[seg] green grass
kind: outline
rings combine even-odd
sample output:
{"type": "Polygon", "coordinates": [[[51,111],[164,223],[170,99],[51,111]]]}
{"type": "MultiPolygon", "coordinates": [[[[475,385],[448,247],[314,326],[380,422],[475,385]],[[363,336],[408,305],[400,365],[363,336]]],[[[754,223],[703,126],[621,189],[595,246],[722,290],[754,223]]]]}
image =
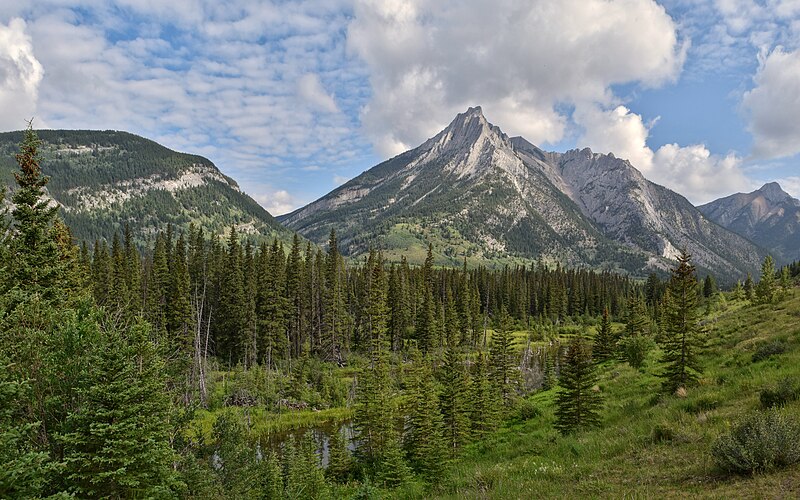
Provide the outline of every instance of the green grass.
{"type": "Polygon", "coordinates": [[[213,411],[199,410],[194,419],[189,431],[191,437],[197,438],[201,437],[206,441],[212,441],[212,430],[214,423],[222,412],[234,412],[243,416],[248,415],[251,423],[251,437],[256,438],[265,438],[271,435],[306,428],[322,427],[332,423],[338,423],[346,421],[352,418],[352,409],[343,407],[326,409],[316,411],[312,410],[286,411],[279,413],[268,412],[261,408],[252,408],[246,409],[233,407],[213,411]]]}
{"type": "MultiPolygon", "coordinates": [[[[776,473],[744,477],[724,475],[716,469],[709,451],[714,440],[747,413],[759,408],[759,391],[788,376],[797,376],[800,371],[800,299],[792,298],[773,306],[751,306],[730,300],[713,313],[708,325],[708,344],[703,354],[704,373],[698,386],[690,388],[685,398],[670,394],[660,396],[660,351],[652,353],[642,373],[623,363],[609,362],[600,367],[600,386],[605,399],[601,428],[565,437],[553,430],[553,391],[537,393],[529,398],[541,409],[541,416],[526,422],[507,425],[490,437],[469,447],[460,460],[452,464],[447,474],[424,496],[442,498],[735,498],[795,498],[800,496],[800,468],[794,467],[776,473]],[[760,344],[779,339],[788,345],[787,352],[753,364],[752,355],[760,344]]],[[[419,498],[419,484],[389,492],[393,498],[419,498]]],[[[800,402],[794,401],[782,411],[800,416],[800,402]]]]}

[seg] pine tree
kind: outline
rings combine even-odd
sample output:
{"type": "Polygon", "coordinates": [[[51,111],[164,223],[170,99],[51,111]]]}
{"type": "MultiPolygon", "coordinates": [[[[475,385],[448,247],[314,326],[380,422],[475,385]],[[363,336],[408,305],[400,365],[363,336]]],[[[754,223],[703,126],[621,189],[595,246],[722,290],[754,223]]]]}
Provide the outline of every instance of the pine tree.
{"type": "Polygon", "coordinates": [[[587,342],[579,337],[570,340],[561,370],[559,384],[561,388],[556,396],[556,421],[555,426],[562,434],[568,434],[583,428],[599,425],[599,412],[602,402],[601,395],[593,390],[597,380],[594,364],[591,357],[591,350],[587,342]]]}
{"type": "Polygon", "coordinates": [[[37,498],[41,496],[52,467],[47,453],[36,449],[31,438],[38,430],[42,423],[27,421],[19,416],[22,412],[20,407],[29,397],[30,388],[29,384],[13,380],[5,361],[0,358],[0,465],[0,498],[37,498]]]}
{"type": "Polygon", "coordinates": [[[604,308],[599,330],[596,335],[594,341],[592,356],[597,362],[601,362],[605,360],[609,359],[613,356],[615,349],[616,338],[614,334],[609,316],[608,309],[604,308]]]}
{"type": "Polygon", "coordinates": [[[761,304],[765,304],[773,302],[775,298],[776,288],[775,270],[774,261],[771,255],[767,255],[762,265],[761,276],[755,291],[756,301],[761,304]]]}
{"type": "Polygon", "coordinates": [[[514,356],[512,343],[511,320],[504,305],[499,313],[495,330],[492,336],[492,342],[490,352],[490,356],[491,376],[496,388],[501,396],[503,406],[507,407],[512,396],[513,392],[513,385],[515,381],[514,372],[514,356]]]}
{"type": "Polygon", "coordinates": [[[437,392],[433,382],[433,378],[429,360],[423,358],[420,352],[415,349],[412,353],[411,377],[407,391],[408,406],[406,410],[408,415],[403,444],[413,470],[429,481],[435,478],[442,470],[446,453],[446,449],[443,437],[443,424],[438,402],[437,392]]]}
{"type": "Polygon", "coordinates": [[[470,393],[470,406],[471,410],[470,421],[473,435],[479,438],[495,429],[497,422],[496,414],[499,404],[497,395],[493,388],[489,375],[489,369],[487,359],[484,353],[479,351],[476,355],[475,372],[472,378],[472,385],[470,393]]]}
{"type": "Polygon", "coordinates": [[[744,287],[745,298],[751,302],[755,300],[755,286],[751,274],[748,272],[744,287]]]}
{"type": "Polygon", "coordinates": [[[178,483],[172,467],[174,457],[169,442],[169,400],[163,390],[163,365],[148,337],[147,325],[137,324],[125,335],[115,330],[106,332],[105,338],[91,350],[87,373],[78,390],[81,410],[70,414],[65,427],[70,430],[63,435],[65,473],[71,492],[80,497],[103,497],[126,498],[138,496],[167,496],[178,483]]]}
{"type": "Polygon", "coordinates": [[[232,226],[229,233],[227,254],[225,260],[225,268],[221,270],[220,298],[216,325],[218,329],[216,333],[217,354],[223,360],[231,364],[241,361],[245,345],[243,321],[245,310],[245,298],[243,265],[243,254],[236,229],[232,226]]]}
{"type": "Polygon", "coordinates": [[[59,300],[69,286],[65,281],[64,270],[66,263],[62,261],[58,245],[53,233],[53,225],[57,217],[58,205],[51,206],[50,201],[45,195],[44,188],[50,180],[41,173],[39,150],[40,142],[30,123],[26,130],[16,158],[20,171],[14,174],[18,187],[11,199],[14,205],[12,212],[12,230],[14,234],[10,242],[9,257],[8,278],[5,285],[9,288],[17,287],[16,295],[38,296],[47,301],[59,300]]]}
{"type": "Polygon", "coordinates": [[[465,371],[462,357],[455,346],[449,346],[445,353],[445,362],[442,368],[443,391],[440,398],[440,402],[445,440],[450,456],[454,457],[457,453],[468,441],[470,433],[469,412],[467,394],[468,377],[465,371]]]}
{"type": "Polygon", "coordinates": [[[792,287],[792,282],[790,273],[789,266],[785,266],[781,268],[780,278],[781,298],[784,299],[788,297],[792,287]]]}
{"type": "Polygon", "coordinates": [[[265,500],[279,500],[283,499],[284,491],[283,478],[281,466],[275,451],[271,451],[260,461],[257,474],[260,479],[260,488],[261,498],[265,500]]]}
{"type": "Polygon", "coordinates": [[[703,296],[707,299],[711,297],[717,293],[717,287],[716,282],[711,275],[707,275],[704,280],[703,289],[703,296]]]}
{"type": "Polygon", "coordinates": [[[347,446],[346,440],[341,431],[337,428],[329,438],[328,445],[329,454],[328,465],[325,471],[326,477],[330,480],[339,483],[346,483],[351,476],[353,471],[353,461],[347,446]]]}
{"type": "Polygon", "coordinates": [[[230,498],[244,498],[253,497],[257,483],[258,467],[255,451],[251,447],[248,441],[248,429],[240,416],[233,412],[227,411],[221,413],[216,419],[212,428],[212,436],[214,440],[214,472],[222,489],[230,498]]]}
{"type": "Polygon", "coordinates": [[[662,344],[663,356],[662,361],[667,365],[663,374],[664,379],[663,386],[668,391],[673,392],[679,388],[686,387],[697,380],[698,376],[702,371],[698,359],[698,352],[703,344],[703,330],[699,323],[698,298],[698,284],[695,274],[695,269],[691,262],[691,256],[684,250],[678,258],[678,266],[672,272],[667,291],[669,299],[665,311],[665,327],[662,344]]]}
{"type": "Polygon", "coordinates": [[[325,287],[323,298],[324,323],[321,334],[320,345],[320,351],[323,359],[342,363],[342,346],[346,336],[348,324],[347,312],[345,307],[346,287],[343,278],[344,271],[343,266],[343,261],[339,252],[335,231],[331,230],[328,247],[328,251],[325,261],[325,287]]]}
{"type": "Polygon", "coordinates": [[[317,444],[312,431],[307,431],[299,444],[293,443],[294,452],[287,455],[287,474],[285,494],[287,499],[318,499],[326,497],[327,486],[317,453],[317,444]]]}

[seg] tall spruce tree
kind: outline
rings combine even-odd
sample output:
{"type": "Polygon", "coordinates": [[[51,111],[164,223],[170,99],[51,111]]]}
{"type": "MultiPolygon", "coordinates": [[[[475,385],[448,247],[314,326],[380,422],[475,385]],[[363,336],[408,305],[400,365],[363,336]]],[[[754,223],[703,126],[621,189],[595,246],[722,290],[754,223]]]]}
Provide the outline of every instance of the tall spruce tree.
{"type": "Polygon", "coordinates": [[[702,371],[698,356],[704,342],[698,307],[698,283],[690,255],[684,249],[678,258],[678,264],[671,272],[671,276],[667,289],[668,299],[665,310],[665,325],[662,337],[663,362],[667,365],[661,376],[665,379],[662,386],[668,391],[673,392],[679,388],[687,386],[695,382],[702,371]]]}
{"type": "Polygon", "coordinates": [[[581,337],[576,337],[570,341],[563,362],[559,381],[560,389],[556,396],[556,421],[555,426],[561,433],[566,434],[588,427],[599,425],[599,410],[602,404],[602,399],[599,393],[593,389],[597,382],[596,369],[591,357],[591,349],[588,343],[581,337]]]}
{"type": "Polygon", "coordinates": [[[494,332],[492,336],[492,342],[489,355],[491,370],[491,376],[496,388],[501,396],[503,406],[506,407],[513,395],[513,387],[516,380],[514,370],[514,354],[512,344],[511,319],[504,305],[499,312],[494,332]]]}
{"type": "Polygon", "coordinates": [[[440,399],[440,404],[443,421],[444,436],[449,454],[453,458],[463,446],[468,442],[470,435],[468,388],[469,379],[464,367],[463,358],[455,346],[448,346],[445,352],[445,361],[442,367],[442,381],[443,389],[440,399]]]}
{"type": "Polygon", "coordinates": [[[164,497],[172,495],[178,480],[172,466],[174,459],[169,440],[169,400],[164,391],[163,364],[148,336],[148,326],[139,323],[124,334],[115,330],[106,331],[89,355],[88,369],[77,391],[81,409],[68,415],[66,427],[68,431],[61,436],[64,448],[65,475],[71,492],[79,497],[96,498],[164,497]]]}
{"type": "Polygon", "coordinates": [[[412,361],[410,379],[407,388],[407,422],[403,440],[403,444],[411,466],[414,471],[429,481],[435,478],[443,468],[446,455],[446,448],[443,436],[443,425],[442,416],[439,410],[438,399],[429,359],[423,357],[418,349],[414,349],[411,357],[412,361]]]}
{"type": "Polygon", "coordinates": [[[600,362],[609,359],[613,356],[615,349],[616,338],[613,331],[607,307],[604,308],[599,329],[595,337],[592,351],[592,355],[596,362],[600,362]]]}
{"type": "Polygon", "coordinates": [[[767,255],[762,264],[760,279],[755,289],[755,298],[758,303],[765,304],[773,302],[776,294],[776,275],[774,261],[771,255],[767,255]]]}
{"type": "Polygon", "coordinates": [[[36,295],[45,300],[56,300],[64,294],[64,290],[70,287],[64,282],[65,264],[60,257],[59,247],[53,233],[53,226],[57,216],[58,204],[51,204],[43,191],[50,179],[42,174],[39,154],[40,140],[30,124],[25,132],[16,159],[20,169],[14,174],[18,187],[11,199],[14,205],[12,212],[12,230],[15,234],[10,242],[9,255],[8,279],[5,286],[16,288],[15,294],[19,300],[21,295],[30,296],[36,295]]]}

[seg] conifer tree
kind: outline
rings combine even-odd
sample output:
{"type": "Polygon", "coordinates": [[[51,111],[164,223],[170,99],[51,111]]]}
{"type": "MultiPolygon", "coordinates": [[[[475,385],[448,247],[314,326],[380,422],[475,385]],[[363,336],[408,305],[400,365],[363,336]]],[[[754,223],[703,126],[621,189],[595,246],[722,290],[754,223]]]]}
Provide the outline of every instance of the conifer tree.
{"type": "Polygon", "coordinates": [[[346,284],[343,280],[343,261],[339,252],[335,231],[331,230],[328,247],[328,251],[325,261],[325,291],[323,298],[324,323],[321,334],[320,346],[323,359],[340,362],[342,358],[342,345],[346,335],[348,320],[345,306],[346,284]]]}
{"type": "Polygon", "coordinates": [[[591,357],[591,349],[586,341],[579,336],[570,341],[561,369],[559,384],[561,388],[556,397],[556,421],[555,426],[561,433],[566,434],[588,427],[599,425],[599,412],[602,402],[601,395],[593,390],[597,380],[594,364],[591,357]]]}
{"type": "Polygon", "coordinates": [[[615,343],[616,339],[612,327],[607,308],[604,308],[602,317],[599,329],[595,337],[592,352],[592,356],[597,362],[601,362],[612,357],[615,350],[615,343]]]}
{"type": "Polygon", "coordinates": [[[475,369],[472,379],[471,390],[469,394],[470,398],[470,407],[471,411],[470,418],[471,427],[473,435],[479,438],[483,436],[487,433],[495,429],[497,421],[496,416],[497,410],[499,403],[496,392],[494,390],[489,375],[489,369],[486,356],[483,352],[479,351],[476,356],[475,369]]]}
{"type": "Polygon", "coordinates": [[[328,465],[325,471],[326,477],[330,480],[339,483],[344,483],[350,478],[353,471],[353,461],[347,446],[346,440],[341,431],[337,428],[330,437],[328,444],[329,455],[328,465]]]}
{"type": "Polygon", "coordinates": [[[511,320],[504,305],[500,310],[492,340],[490,354],[491,376],[496,388],[501,396],[502,404],[506,408],[512,396],[515,379],[513,370],[514,368],[514,356],[512,343],[511,320]]]}
{"type": "Polygon", "coordinates": [[[174,456],[169,444],[169,398],[164,394],[163,364],[149,338],[146,324],[138,324],[129,330],[125,336],[114,330],[106,332],[105,336],[89,355],[88,371],[78,390],[81,410],[70,414],[65,427],[70,430],[63,435],[65,474],[71,492],[81,497],[103,497],[126,498],[138,496],[169,496],[178,482],[172,467],[174,456]]]}
{"type": "Polygon", "coordinates": [[[792,287],[792,282],[790,273],[789,266],[785,266],[781,268],[780,279],[781,297],[782,299],[787,298],[789,294],[792,287]]]}
{"type": "Polygon", "coordinates": [[[403,445],[413,470],[428,480],[435,478],[442,470],[446,453],[446,449],[443,437],[443,424],[438,402],[437,392],[433,382],[433,378],[429,360],[422,357],[421,352],[414,348],[412,353],[411,378],[407,388],[408,414],[403,445]]]}
{"type": "Polygon", "coordinates": [[[30,386],[26,383],[13,380],[4,359],[0,359],[0,465],[0,498],[39,498],[42,493],[52,467],[48,462],[49,457],[47,453],[35,448],[31,437],[39,428],[41,422],[29,422],[19,416],[22,412],[20,407],[29,397],[30,386]]]}
{"type": "Polygon", "coordinates": [[[64,283],[64,264],[60,258],[59,248],[53,234],[53,224],[57,217],[58,205],[51,206],[50,201],[45,195],[44,189],[49,181],[48,177],[42,175],[39,154],[40,140],[30,124],[26,130],[16,158],[20,170],[14,174],[18,187],[11,199],[14,205],[12,212],[12,230],[16,233],[11,240],[9,262],[14,264],[8,267],[9,278],[7,285],[11,287],[17,286],[18,293],[23,293],[29,296],[37,295],[46,300],[52,300],[62,296],[66,283],[64,283]]]}
{"type": "Polygon", "coordinates": [[[755,291],[755,295],[757,303],[765,304],[773,302],[775,298],[776,287],[775,270],[774,261],[771,255],[767,255],[762,265],[761,276],[755,291]]]}
{"type": "Polygon", "coordinates": [[[665,313],[665,327],[662,344],[663,356],[662,361],[667,364],[662,375],[664,379],[663,385],[666,390],[671,392],[695,382],[702,371],[698,357],[699,351],[703,344],[703,331],[699,321],[700,317],[698,309],[698,285],[694,267],[691,263],[691,256],[684,250],[678,258],[678,266],[674,268],[667,288],[668,298],[665,313]]]}
{"type": "Polygon", "coordinates": [[[317,454],[317,444],[312,431],[307,431],[299,444],[293,443],[294,452],[287,454],[287,472],[285,494],[287,499],[318,499],[326,497],[327,487],[317,454]]]}
{"type": "Polygon", "coordinates": [[[442,367],[442,373],[443,391],[440,398],[441,411],[443,418],[444,435],[448,451],[451,457],[455,456],[460,448],[467,444],[470,433],[469,412],[467,394],[469,380],[465,371],[462,357],[455,346],[448,346],[445,353],[445,361],[442,367]]]}
{"type": "Polygon", "coordinates": [[[234,364],[242,359],[244,343],[243,319],[245,311],[245,298],[242,251],[236,229],[232,226],[229,233],[227,254],[225,260],[225,268],[221,272],[222,279],[221,281],[218,320],[216,324],[218,328],[216,337],[218,353],[222,360],[234,364]]]}
{"type": "Polygon", "coordinates": [[[282,500],[284,493],[283,476],[281,466],[275,451],[271,451],[260,461],[258,469],[258,476],[260,479],[260,489],[261,497],[265,500],[282,500]]]}
{"type": "Polygon", "coordinates": [[[745,298],[749,301],[753,302],[755,299],[755,286],[751,275],[748,271],[747,277],[745,281],[744,288],[745,298]]]}
{"type": "Polygon", "coordinates": [[[212,435],[214,439],[214,471],[222,490],[234,498],[245,498],[252,497],[256,492],[258,470],[255,451],[249,445],[247,436],[248,431],[242,419],[233,412],[227,411],[221,413],[216,419],[212,428],[212,435]]]}

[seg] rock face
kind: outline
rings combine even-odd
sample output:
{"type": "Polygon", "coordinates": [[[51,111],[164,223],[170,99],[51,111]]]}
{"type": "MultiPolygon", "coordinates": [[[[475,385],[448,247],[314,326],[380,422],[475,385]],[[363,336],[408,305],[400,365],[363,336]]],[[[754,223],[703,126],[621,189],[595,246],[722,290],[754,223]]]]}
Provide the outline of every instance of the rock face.
{"type": "Polygon", "coordinates": [[[750,193],[738,193],[719,199],[698,207],[700,211],[713,221],[747,238],[770,251],[781,264],[800,259],[800,200],[793,198],[781,188],[777,182],[771,182],[750,193]]]}
{"type": "MultiPolygon", "coordinates": [[[[171,222],[177,231],[186,230],[191,222],[203,229],[207,235],[223,233],[233,224],[243,232],[267,238],[277,237],[290,242],[291,232],[282,226],[250,197],[241,192],[236,182],[222,174],[212,162],[203,157],[172,151],[152,141],[125,132],[105,131],[43,130],[37,132],[41,140],[42,169],[51,179],[47,187],[49,195],[62,207],[61,214],[78,240],[110,239],[128,223],[137,242],[144,243],[171,222]]],[[[22,132],[0,133],[0,185],[14,186],[13,172],[18,168],[13,156],[22,137],[22,132]]]]}
{"type": "Polygon", "coordinates": [[[687,247],[698,266],[721,277],[735,277],[758,266],[760,251],[752,243],[708,220],[682,196],[646,180],[628,161],[582,149],[559,153],[545,152],[521,137],[509,138],[499,128],[487,122],[479,106],[458,115],[448,127],[418,147],[378,165],[307,206],[280,218],[285,224],[318,243],[324,242],[331,228],[335,228],[348,254],[359,255],[375,244],[390,257],[404,253],[418,256],[429,241],[433,242],[441,263],[456,263],[464,259],[496,263],[537,258],[566,265],[623,270],[638,274],[669,267],[679,248],[687,247]]]}

